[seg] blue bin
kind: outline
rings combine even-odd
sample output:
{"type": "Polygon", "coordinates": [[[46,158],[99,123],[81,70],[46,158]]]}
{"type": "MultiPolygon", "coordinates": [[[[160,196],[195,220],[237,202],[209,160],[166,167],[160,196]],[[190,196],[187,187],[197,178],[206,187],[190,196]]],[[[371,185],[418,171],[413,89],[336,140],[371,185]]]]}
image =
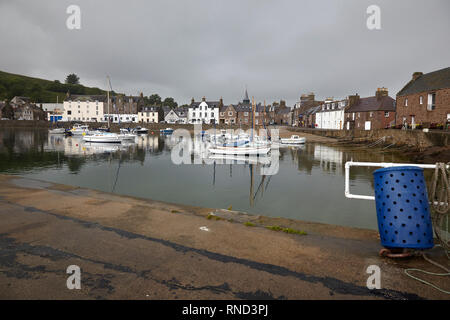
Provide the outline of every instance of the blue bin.
{"type": "Polygon", "coordinates": [[[433,247],[433,233],[426,186],[422,168],[413,166],[401,166],[379,169],[373,172],[374,176],[376,208],[379,232],[382,245],[387,248],[406,248],[427,249],[433,247]]]}

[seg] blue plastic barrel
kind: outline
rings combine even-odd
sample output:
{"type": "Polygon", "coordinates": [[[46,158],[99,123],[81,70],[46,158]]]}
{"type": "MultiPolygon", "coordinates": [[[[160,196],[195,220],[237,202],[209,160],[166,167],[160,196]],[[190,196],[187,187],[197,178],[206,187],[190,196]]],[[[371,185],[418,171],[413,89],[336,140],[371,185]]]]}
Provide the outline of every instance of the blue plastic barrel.
{"type": "Polygon", "coordinates": [[[413,166],[401,166],[379,169],[373,172],[375,187],[375,195],[378,225],[382,246],[389,248],[406,248],[427,249],[433,247],[433,233],[426,186],[422,168],[413,166]]]}

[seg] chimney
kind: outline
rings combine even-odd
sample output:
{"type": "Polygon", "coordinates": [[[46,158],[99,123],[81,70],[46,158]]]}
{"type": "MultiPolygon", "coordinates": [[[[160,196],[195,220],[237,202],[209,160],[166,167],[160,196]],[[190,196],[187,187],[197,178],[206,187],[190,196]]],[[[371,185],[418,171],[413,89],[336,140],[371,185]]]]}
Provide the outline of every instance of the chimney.
{"type": "Polygon", "coordinates": [[[358,104],[360,99],[359,95],[357,93],[354,95],[350,95],[348,98],[349,103],[349,107],[351,107],[358,104]]]}
{"type": "Polygon", "coordinates": [[[219,104],[221,106],[223,106],[223,99],[224,98],[220,97],[219,104]]]}
{"type": "Polygon", "coordinates": [[[414,81],[418,79],[419,77],[423,75],[423,72],[414,72],[412,76],[412,81],[414,81]]]}
{"type": "Polygon", "coordinates": [[[192,96],[191,103],[191,104],[195,104],[193,103],[195,102],[193,97],[192,96]]]}
{"type": "Polygon", "coordinates": [[[202,98],[202,101],[206,101],[206,99],[204,95],[202,98]]]}
{"type": "Polygon", "coordinates": [[[379,100],[384,96],[388,96],[388,89],[384,87],[380,88],[377,88],[376,94],[375,95],[377,99],[378,100],[379,100]]]}
{"type": "Polygon", "coordinates": [[[140,92],[140,97],[143,98],[143,92],[140,92]]]}

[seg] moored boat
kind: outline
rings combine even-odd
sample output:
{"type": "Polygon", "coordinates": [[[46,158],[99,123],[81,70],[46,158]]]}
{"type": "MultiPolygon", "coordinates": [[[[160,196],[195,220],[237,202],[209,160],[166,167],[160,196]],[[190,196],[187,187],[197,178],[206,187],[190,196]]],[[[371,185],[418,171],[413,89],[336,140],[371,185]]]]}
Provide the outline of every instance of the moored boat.
{"type": "Polygon", "coordinates": [[[300,137],[297,135],[293,135],[289,138],[280,138],[280,142],[283,144],[303,144],[306,142],[306,138],[304,137],[300,137]]]}
{"type": "Polygon", "coordinates": [[[148,133],[148,129],[140,127],[140,126],[137,127],[132,130],[132,133],[139,134],[146,134],[148,133]]]}
{"type": "Polygon", "coordinates": [[[89,133],[89,127],[87,125],[75,124],[71,130],[70,131],[72,135],[85,135],[89,133]]]}
{"type": "Polygon", "coordinates": [[[86,142],[97,143],[121,143],[122,140],[120,138],[118,134],[112,133],[97,132],[92,134],[83,136],[83,140],[86,142]]]}
{"type": "Polygon", "coordinates": [[[174,130],[171,128],[166,128],[164,129],[160,129],[160,133],[165,134],[172,134],[174,130]]]}

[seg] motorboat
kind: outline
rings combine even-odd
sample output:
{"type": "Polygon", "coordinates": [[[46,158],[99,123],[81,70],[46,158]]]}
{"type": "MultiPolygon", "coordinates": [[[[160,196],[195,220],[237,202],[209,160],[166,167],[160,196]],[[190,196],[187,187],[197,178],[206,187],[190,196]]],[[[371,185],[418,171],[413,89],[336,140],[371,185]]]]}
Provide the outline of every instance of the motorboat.
{"type": "Polygon", "coordinates": [[[53,128],[55,129],[50,129],[49,132],[51,134],[65,134],[66,130],[65,128],[53,128]]]}
{"type": "Polygon", "coordinates": [[[121,139],[118,134],[114,133],[95,132],[95,133],[83,136],[83,140],[86,142],[97,143],[121,143],[121,139]]]}
{"type": "Polygon", "coordinates": [[[164,129],[160,129],[160,133],[163,134],[172,134],[174,130],[171,128],[166,128],[164,129]]]}
{"type": "Polygon", "coordinates": [[[73,128],[69,131],[73,134],[71,135],[84,135],[89,134],[89,127],[87,125],[75,124],[73,128]]]}
{"type": "Polygon", "coordinates": [[[135,140],[135,139],[137,136],[137,134],[133,133],[128,129],[124,128],[121,128],[120,131],[119,138],[123,140],[135,140]]]}
{"type": "Polygon", "coordinates": [[[280,138],[280,142],[283,144],[303,144],[306,142],[306,138],[305,137],[301,137],[297,135],[291,135],[291,137],[289,138],[280,138]]]}

